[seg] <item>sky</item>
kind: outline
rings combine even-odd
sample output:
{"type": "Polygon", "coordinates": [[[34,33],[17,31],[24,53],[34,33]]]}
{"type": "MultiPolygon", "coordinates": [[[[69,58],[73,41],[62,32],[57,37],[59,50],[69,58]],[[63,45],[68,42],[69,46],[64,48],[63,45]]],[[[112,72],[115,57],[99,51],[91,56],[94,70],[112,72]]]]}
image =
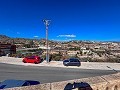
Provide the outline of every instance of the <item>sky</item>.
{"type": "Polygon", "coordinates": [[[103,41],[120,41],[120,0],[0,0],[0,34],[15,38],[31,38],[38,39],[45,38],[46,36],[45,26],[43,20],[47,19],[51,20],[48,29],[48,39],[51,40],[63,41],[74,40],[82,40],[103,41]]]}

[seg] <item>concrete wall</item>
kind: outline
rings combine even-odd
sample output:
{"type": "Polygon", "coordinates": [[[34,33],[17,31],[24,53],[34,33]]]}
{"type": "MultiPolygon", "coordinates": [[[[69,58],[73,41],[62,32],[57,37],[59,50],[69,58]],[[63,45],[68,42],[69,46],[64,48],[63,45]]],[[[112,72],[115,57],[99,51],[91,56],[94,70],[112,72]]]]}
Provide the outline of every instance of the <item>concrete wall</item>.
{"type": "Polygon", "coordinates": [[[60,82],[56,82],[43,84],[31,86],[22,87],[10,88],[5,90],[120,90],[120,73],[116,73],[118,74],[113,74],[109,75],[99,76],[87,78],[79,79],[64,81],[60,82]]]}

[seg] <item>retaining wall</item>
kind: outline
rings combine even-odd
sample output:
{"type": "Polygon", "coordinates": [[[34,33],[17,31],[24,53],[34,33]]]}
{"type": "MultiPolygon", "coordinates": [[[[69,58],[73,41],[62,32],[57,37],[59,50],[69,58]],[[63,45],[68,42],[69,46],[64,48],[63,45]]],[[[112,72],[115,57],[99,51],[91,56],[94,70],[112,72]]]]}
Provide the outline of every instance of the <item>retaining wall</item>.
{"type": "Polygon", "coordinates": [[[120,90],[120,73],[115,73],[117,74],[106,75],[102,76],[98,76],[94,77],[86,78],[71,80],[58,82],[48,83],[42,84],[31,86],[20,87],[5,89],[6,90],[120,90]]]}

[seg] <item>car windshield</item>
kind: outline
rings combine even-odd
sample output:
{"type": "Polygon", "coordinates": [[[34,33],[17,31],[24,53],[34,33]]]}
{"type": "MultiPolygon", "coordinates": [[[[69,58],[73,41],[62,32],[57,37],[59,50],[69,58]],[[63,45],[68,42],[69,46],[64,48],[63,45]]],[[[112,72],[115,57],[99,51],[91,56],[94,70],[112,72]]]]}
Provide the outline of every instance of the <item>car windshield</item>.
{"type": "Polygon", "coordinates": [[[30,56],[32,57],[28,57],[28,59],[35,59],[35,56],[30,56]]]}
{"type": "Polygon", "coordinates": [[[78,62],[80,60],[76,59],[73,58],[69,60],[72,62],[78,62]]]}
{"type": "Polygon", "coordinates": [[[69,62],[69,60],[64,60],[64,62],[69,62]]]}

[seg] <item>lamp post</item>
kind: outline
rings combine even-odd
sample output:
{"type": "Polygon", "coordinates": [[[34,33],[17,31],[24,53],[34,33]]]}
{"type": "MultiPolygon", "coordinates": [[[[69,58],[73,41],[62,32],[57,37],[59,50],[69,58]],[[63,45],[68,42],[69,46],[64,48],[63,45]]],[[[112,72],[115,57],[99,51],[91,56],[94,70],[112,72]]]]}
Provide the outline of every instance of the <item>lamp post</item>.
{"type": "Polygon", "coordinates": [[[43,21],[46,27],[46,60],[48,64],[49,62],[49,56],[48,43],[48,27],[50,23],[51,20],[48,20],[47,19],[43,20],[43,21]]]}

